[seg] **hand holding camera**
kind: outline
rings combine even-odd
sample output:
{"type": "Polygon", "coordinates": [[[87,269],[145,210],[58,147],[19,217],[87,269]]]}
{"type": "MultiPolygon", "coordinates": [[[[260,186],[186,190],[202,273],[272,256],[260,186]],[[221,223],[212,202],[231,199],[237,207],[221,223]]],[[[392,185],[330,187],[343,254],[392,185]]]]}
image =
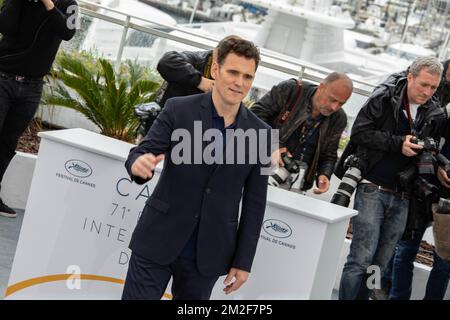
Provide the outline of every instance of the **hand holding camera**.
{"type": "MultiPolygon", "coordinates": [[[[309,166],[304,162],[294,159],[285,147],[278,150],[279,152],[286,151],[280,154],[280,158],[275,160],[277,162],[282,164],[282,166],[278,167],[274,172],[269,178],[268,183],[273,186],[278,186],[285,183],[289,183],[289,189],[302,190],[305,174],[309,166]]],[[[274,157],[277,158],[277,156],[274,157]]]]}
{"type": "Polygon", "coordinates": [[[288,151],[286,147],[282,147],[274,151],[272,155],[272,163],[275,167],[276,166],[284,167],[284,163],[282,159],[282,155],[286,153],[290,157],[292,157],[292,154],[288,151]]]}
{"type": "Polygon", "coordinates": [[[416,143],[417,142],[417,138],[415,136],[411,135],[406,135],[402,147],[402,154],[408,157],[417,156],[418,152],[424,147],[416,143]]]}

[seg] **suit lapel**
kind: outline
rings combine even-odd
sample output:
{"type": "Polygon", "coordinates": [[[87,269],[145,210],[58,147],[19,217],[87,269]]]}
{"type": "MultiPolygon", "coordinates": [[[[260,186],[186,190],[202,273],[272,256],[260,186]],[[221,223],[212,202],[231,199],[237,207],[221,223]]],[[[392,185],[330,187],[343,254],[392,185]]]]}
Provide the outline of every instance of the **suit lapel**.
{"type": "Polygon", "coordinates": [[[211,93],[208,93],[204,95],[201,103],[200,114],[202,122],[202,126],[203,130],[202,134],[207,130],[211,128],[212,128],[212,113],[211,108],[212,100],[211,93]]]}

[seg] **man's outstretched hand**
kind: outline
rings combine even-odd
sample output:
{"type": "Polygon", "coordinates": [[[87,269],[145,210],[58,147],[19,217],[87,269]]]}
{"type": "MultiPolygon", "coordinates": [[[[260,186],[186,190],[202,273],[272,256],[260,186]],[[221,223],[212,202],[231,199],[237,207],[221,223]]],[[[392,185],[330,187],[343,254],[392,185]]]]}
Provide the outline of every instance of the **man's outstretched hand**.
{"type": "Polygon", "coordinates": [[[136,159],[131,168],[132,174],[143,179],[147,180],[152,178],[154,169],[160,161],[164,160],[164,153],[156,156],[150,153],[146,154],[142,155],[136,159]]]}

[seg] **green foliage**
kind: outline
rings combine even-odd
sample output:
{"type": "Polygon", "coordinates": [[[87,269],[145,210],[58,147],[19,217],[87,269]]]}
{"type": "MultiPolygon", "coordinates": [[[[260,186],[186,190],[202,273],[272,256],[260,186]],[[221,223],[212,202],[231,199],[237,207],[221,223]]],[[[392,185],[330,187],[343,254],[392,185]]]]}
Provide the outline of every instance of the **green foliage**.
{"type": "Polygon", "coordinates": [[[51,88],[44,93],[42,104],[49,106],[57,106],[70,108],[79,112],[99,127],[102,134],[125,141],[134,142],[139,122],[134,113],[135,106],[152,101],[155,97],[155,93],[160,86],[161,82],[156,75],[150,76],[152,71],[134,62],[127,61],[119,67],[119,72],[115,71],[111,63],[104,59],[95,60],[92,55],[83,53],[61,54],[57,58],[55,67],[52,73],[53,79],[51,88]],[[148,79],[153,76],[153,80],[148,79]]]}
{"type": "Polygon", "coordinates": [[[342,136],[339,142],[339,147],[338,149],[342,151],[344,150],[350,139],[350,137],[346,136],[347,137],[342,136]]]}

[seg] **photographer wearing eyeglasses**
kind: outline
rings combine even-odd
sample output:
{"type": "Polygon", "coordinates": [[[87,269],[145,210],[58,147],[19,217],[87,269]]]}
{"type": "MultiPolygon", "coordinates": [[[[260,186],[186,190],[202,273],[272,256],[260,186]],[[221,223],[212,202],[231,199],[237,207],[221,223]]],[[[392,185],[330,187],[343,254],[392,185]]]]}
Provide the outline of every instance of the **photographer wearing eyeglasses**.
{"type": "MultiPolygon", "coordinates": [[[[62,40],[68,41],[74,36],[76,29],[77,4],[75,0],[5,0],[0,11],[0,32],[3,36],[0,40],[0,183],[10,162],[14,155],[18,140],[33,118],[40,101],[43,85],[43,77],[49,72],[62,40]]],[[[16,213],[0,200],[0,215],[8,217],[16,217],[16,213]]]]}
{"type": "Polygon", "coordinates": [[[338,297],[342,300],[368,299],[372,289],[376,289],[369,277],[370,269],[374,267],[382,275],[392,256],[397,243],[403,235],[407,222],[410,203],[419,199],[428,201],[429,189],[436,188],[426,180],[435,175],[432,157],[435,153],[436,145],[444,131],[446,116],[433,96],[441,82],[442,66],[435,57],[422,57],[416,59],[402,76],[396,74],[376,88],[359,112],[353,125],[350,143],[345,150],[338,167],[345,161],[344,154],[353,148],[357,155],[365,155],[364,159],[366,163],[362,177],[356,189],[354,209],[358,210],[358,215],[352,218],[353,237],[349,255],[343,269],[338,297]]]}
{"type": "MultiPolygon", "coordinates": [[[[416,256],[419,251],[422,238],[427,228],[431,225],[433,217],[431,204],[424,203],[415,197],[410,204],[408,220],[406,228],[402,238],[397,244],[395,253],[390,262],[383,276],[381,283],[382,287],[378,290],[374,290],[372,298],[378,300],[392,299],[393,300],[407,300],[411,298],[412,290],[414,263],[416,256]]],[[[444,298],[448,285],[450,277],[450,261],[442,258],[434,250],[433,268],[427,281],[426,290],[424,300],[441,300],[444,298]]],[[[449,64],[450,60],[442,61],[443,67],[442,77],[434,96],[435,100],[439,102],[441,107],[445,108],[450,102],[450,71],[449,64]]],[[[450,181],[445,170],[439,166],[437,173],[437,178],[439,182],[435,181],[435,185],[443,189],[450,189],[450,181]]],[[[444,136],[446,142],[440,153],[447,158],[450,158],[450,136],[448,132],[444,136]]],[[[407,75],[407,70],[389,77],[386,82],[392,83],[396,77],[407,75]]]]}

